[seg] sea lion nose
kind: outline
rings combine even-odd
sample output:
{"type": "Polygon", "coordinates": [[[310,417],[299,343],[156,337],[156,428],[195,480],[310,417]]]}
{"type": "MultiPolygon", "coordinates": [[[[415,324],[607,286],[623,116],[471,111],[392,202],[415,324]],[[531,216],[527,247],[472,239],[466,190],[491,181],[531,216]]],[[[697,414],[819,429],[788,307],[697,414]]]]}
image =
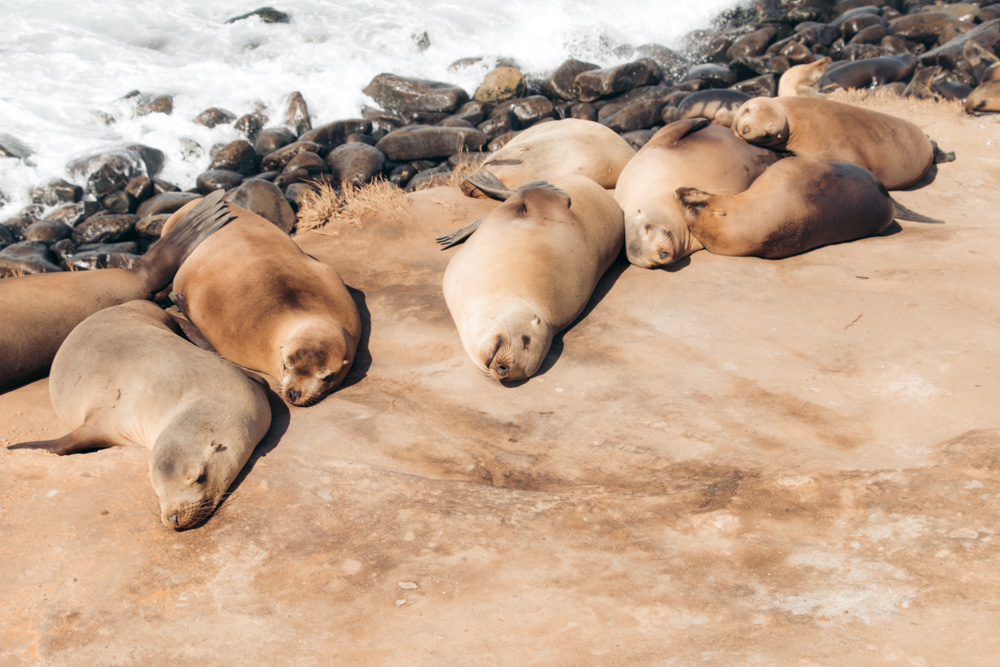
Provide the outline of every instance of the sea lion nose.
{"type": "Polygon", "coordinates": [[[178,513],[177,515],[176,513],[169,516],[168,519],[174,526],[178,525],[179,520],[178,513]]]}
{"type": "Polygon", "coordinates": [[[288,389],[287,395],[290,401],[296,401],[299,397],[301,395],[300,392],[294,389],[288,389]]]}

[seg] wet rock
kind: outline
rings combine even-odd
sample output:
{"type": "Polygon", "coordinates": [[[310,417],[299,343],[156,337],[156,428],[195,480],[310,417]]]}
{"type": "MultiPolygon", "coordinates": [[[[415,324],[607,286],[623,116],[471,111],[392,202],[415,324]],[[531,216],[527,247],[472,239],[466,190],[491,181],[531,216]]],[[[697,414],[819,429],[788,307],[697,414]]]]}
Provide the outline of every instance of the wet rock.
{"type": "Polygon", "coordinates": [[[256,173],[260,164],[260,157],[248,141],[242,140],[236,140],[224,146],[215,153],[209,165],[209,170],[216,170],[221,169],[235,171],[245,175],[250,175],[256,173]]]}
{"type": "Polygon", "coordinates": [[[262,22],[271,24],[276,23],[288,23],[290,20],[290,15],[286,13],[270,7],[262,7],[251,12],[227,19],[225,23],[229,24],[252,17],[258,17],[262,22]]]}
{"type": "Polygon", "coordinates": [[[452,169],[446,164],[441,166],[430,169],[424,170],[415,175],[407,184],[403,190],[410,192],[441,186],[448,185],[452,176],[452,169]]]}
{"type": "Polygon", "coordinates": [[[73,227],[81,221],[100,211],[100,206],[97,202],[89,201],[81,201],[70,204],[67,204],[57,207],[46,215],[45,220],[60,221],[71,227],[73,227]]]}
{"type": "Polygon", "coordinates": [[[964,61],[964,51],[967,43],[970,41],[995,54],[1000,46],[1000,18],[976,26],[967,32],[952,39],[938,47],[930,50],[920,55],[921,62],[925,65],[940,65],[946,69],[953,69],[964,61]]]}
{"type": "Polygon", "coordinates": [[[156,195],[148,199],[138,206],[136,214],[141,217],[145,217],[150,215],[168,213],[173,213],[187,203],[202,196],[198,193],[184,192],[165,192],[156,195]]]}
{"type": "Polygon", "coordinates": [[[372,121],[365,119],[346,119],[323,125],[308,131],[300,135],[299,140],[317,143],[323,146],[327,151],[343,143],[348,135],[354,133],[370,134],[372,130],[372,121]]]}
{"type": "Polygon", "coordinates": [[[389,182],[393,183],[403,189],[407,184],[419,171],[418,167],[412,163],[406,163],[397,166],[390,171],[388,178],[389,182]]]}
{"type": "Polygon", "coordinates": [[[254,141],[254,147],[257,153],[262,156],[266,156],[296,141],[296,135],[289,130],[284,128],[265,128],[256,134],[254,141]]]}
{"type": "Polygon", "coordinates": [[[594,121],[598,121],[598,112],[596,108],[593,104],[586,102],[580,102],[582,103],[573,104],[570,108],[567,117],[571,118],[589,120],[594,121]]]}
{"type": "Polygon", "coordinates": [[[138,176],[129,181],[124,190],[131,195],[140,203],[153,195],[153,181],[149,177],[143,176],[138,176]]]}
{"type": "Polygon", "coordinates": [[[285,103],[285,107],[282,117],[282,123],[288,127],[293,129],[296,136],[300,135],[311,128],[311,119],[305,99],[300,92],[296,91],[288,95],[285,103]]]}
{"type": "Polygon", "coordinates": [[[110,243],[118,241],[133,231],[140,217],[136,215],[124,214],[112,214],[110,215],[95,215],[79,223],[72,231],[72,240],[77,246],[94,243],[110,243]]]}
{"type": "Polygon", "coordinates": [[[636,47],[635,54],[641,58],[653,61],[660,68],[660,77],[663,83],[668,84],[682,77],[689,64],[686,59],[675,51],[660,44],[649,43],[636,47]]]}
{"type": "Polygon", "coordinates": [[[70,237],[73,233],[73,229],[62,221],[56,220],[43,220],[34,223],[24,231],[23,238],[26,241],[35,241],[49,243],[53,243],[70,237]]]}
{"type": "Polygon", "coordinates": [[[505,145],[519,133],[518,131],[511,131],[491,139],[484,149],[487,152],[495,152],[505,145]]]}
{"type": "Polygon", "coordinates": [[[663,99],[652,99],[629,105],[601,119],[601,123],[619,133],[629,132],[641,129],[649,128],[659,122],[661,109],[667,102],[663,99]]]}
{"type": "Polygon", "coordinates": [[[350,143],[339,146],[326,156],[326,164],[328,165],[334,181],[342,186],[346,184],[357,185],[370,182],[375,176],[381,173],[385,164],[385,154],[378,148],[361,143],[350,143]]]}
{"type": "Polygon", "coordinates": [[[378,75],[362,90],[385,110],[411,116],[423,112],[451,114],[469,99],[468,94],[460,87],[447,83],[404,77],[393,74],[384,73],[378,75]]]}
{"type": "Polygon", "coordinates": [[[527,97],[511,100],[496,106],[490,115],[491,118],[509,111],[513,113],[521,127],[527,127],[544,118],[555,118],[555,111],[552,102],[547,98],[541,95],[533,95],[527,97]]]}
{"type": "Polygon", "coordinates": [[[509,67],[498,67],[485,76],[473,99],[478,102],[497,103],[524,96],[526,89],[526,83],[523,75],[519,70],[509,67]]]}
{"type": "Polygon", "coordinates": [[[281,190],[285,190],[290,185],[311,179],[314,175],[304,168],[300,168],[290,169],[286,168],[271,182],[281,190]]]}
{"type": "Polygon", "coordinates": [[[479,124],[486,116],[486,109],[483,103],[474,100],[464,104],[453,114],[442,121],[442,124],[449,120],[464,121],[469,123],[474,126],[479,124]]]}
{"type": "Polygon", "coordinates": [[[76,252],[76,247],[70,238],[66,238],[51,244],[49,248],[55,257],[57,265],[64,266],[64,260],[76,252]]]}
{"type": "Polygon", "coordinates": [[[258,110],[244,115],[237,119],[234,125],[235,129],[245,137],[250,140],[254,139],[259,131],[265,126],[269,119],[266,113],[261,110],[258,110]]]}
{"type": "Polygon", "coordinates": [[[553,96],[566,100],[578,100],[578,91],[576,85],[576,78],[580,73],[599,69],[598,65],[577,60],[572,58],[563,62],[543,84],[544,89],[553,96]]]}
{"type": "Polygon", "coordinates": [[[726,53],[727,57],[731,60],[740,57],[756,57],[762,55],[777,34],[777,30],[772,27],[766,27],[759,30],[755,31],[736,40],[726,53]]]}
{"type": "Polygon", "coordinates": [[[692,67],[689,69],[687,74],[682,78],[682,82],[697,80],[703,81],[704,87],[713,88],[725,88],[735,84],[738,78],[737,74],[728,67],[721,65],[710,63],[706,63],[692,67]]]}
{"type": "Polygon", "coordinates": [[[861,61],[893,55],[890,50],[880,45],[859,43],[845,46],[839,54],[840,61],[861,61]]]}
{"type": "Polygon", "coordinates": [[[732,90],[745,93],[752,97],[775,97],[777,90],[777,77],[773,74],[763,74],[756,77],[744,80],[733,85],[732,90]]]}
{"type": "Polygon", "coordinates": [[[194,123],[210,128],[214,128],[218,125],[233,123],[237,117],[232,113],[226,110],[214,107],[211,107],[198,114],[193,120],[194,123]]]}
{"type": "Polygon", "coordinates": [[[310,152],[322,155],[327,151],[324,146],[316,142],[299,140],[273,152],[264,157],[260,164],[260,168],[265,171],[274,170],[281,171],[288,163],[293,158],[303,152],[310,152]]]}
{"type": "Polygon", "coordinates": [[[345,139],[345,143],[363,143],[374,146],[377,141],[377,139],[371,135],[358,133],[353,133],[346,136],[345,139]]]}
{"type": "Polygon", "coordinates": [[[65,166],[72,177],[86,181],[86,191],[99,198],[118,190],[123,189],[132,178],[145,174],[145,166],[140,157],[129,151],[121,150],[115,152],[85,157],[71,162],[65,166]]]}
{"type": "Polygon", "coordinates": [[[235,190],[226,195],[225,199],[235,205],[247,209],[268,220],[274,224],[284,232],[289,233],[295,224],[296,218],[295,214],[280,188],[270,182],[259,179],[251,179],[246,181],[235,190]]]}
{"type": "Polygon", "coordinates": [[[72,203],[80,201],[83,196],[83,190],[79,185],[72,184],[62,179],[59,179],[51,181],[45,185],[31,189],[29,193],[30,200],[34,203],[46,206],[54,206],[66,203],[72,203]]]}
{"type": "Polygon", "coordinates": [[[785,42],[781,48],[772,51],[769,47],[765,54],[772,56],[780,55],[784,56],[793,64],[805,64],[811,62],[815,59],[814,53],[808,47],[797,41],[792,39],[785,42]]]}
{"type": "Polygon", "coordinates": [[[688,96],[677,105],[673,118],[682,119],[701,117],[716,121],[716,124],[729,124],[737,109],[745,102],[750,99],[752,95],[733,89],[715,89],[696,92],[688,96]]]}
{"type": "Polygon", "coordinates": [[[971,30],[969,25],[955,19],[943,12],[919,12],[902,16],[894,21],[889,26],[889,33],[908,40],[921,43],[930,46],[938,45],[939,41],[943,44],[951,38],[971,30]],[[951,35],[946,39],[941,39],[945,35],[951,35]]]}
{"type": "Polygon", "coordinates": [[[113,244],[92,244],[78,247],[76,252],[63,258],[60,264],[68,270],[87,270],[111,268],[128,269],[132,267],[141,259],[138,244],[134,242],[113,244]]]}
{"type": "Polygon", "coordinates": [[[18,215],[3,222],[3,225],[6,229],[13,237],[15,241],[23,240],[25,231],[33,224],[40,220],[39,216],[23,212],[18,215]]]}
{"type": "Polygon", "coordinates": [[[479,150],[487,140],[487,135],[477,129],[435,127],[423,125],[412,125],[390,132],[377,143],[375,147],[390,159],[397,162],[439,157],[446,157],[464,150],[479,150]]]}
{"type": "Polygon", "coordinates": [[[476,126],[478,130],[482,132],[491,140],[505,133],[521,129],[521,124],[512,110],[508,109],[501,109],[493,112],[490,117],[476,126]]]}
{"type": "Polygon", "coordinates": [[[10,245],[0,251],[0,275],[7,277],[14,275],[24,275],[62,271],[56,263],[56,258],[45,243],[34,241],[22,241],[10,245]]]}
{"type": "Polygon", "coordinates": [[[160,238],[164,224],[171,215],[167,213],[162,214],[153,214],[140,218],[135,225],[135,231],[141,238],[155,240],[160,238]]]}
{"type": "MultiPolygon", "coordinates": [[[[305,169],[311,174],[327,172],[329,169],[327,164],[321,156],[314,152],[304,151],[292,158],[285,167],[283,171],[288,171],[296,169],[305,169]]],[[[348,142],[351,143],[366,143],[364,142],[348,142]]]]}
{"type": "Polygon", "coordinates": [[[627,142],[637,150],[647,143],[652,136],[656,133],[656,130],[650,129],[644,129],[625,133],[621,135],[627,142]]]}
{"type": "MultiPolygon", "coordinates": [[[[386,133],[410,124],[410,119],[406,118],[401,115],[369,107],[363,107],[361,112],[363,117],[372,123],[373,130],[373,134],[386,133]]],[[[435,124],[439,120],[428,121],[424,120],[419,122],[424,123],[430,122],[435,124]]],[[[439,114],[441,120],[447,116],[439,114]]]]}
{"type": "Polygon", "coordinates": [[[879,28],[883,31],[887,32],[888,26],[888,22],[876,13],[867,13],[852,17],[840,24],[841,37],[846,41],[850,41],[859,33],[866,29],[873,28],[879,28]]]}
{"type": "Polygon", "coordinates": [[[165,154],[160,150],[153,147],[142,144],[134,143],[136,144],[125,144],[124,150],[139,157],[145,168],[145,175],[152,177],[159,173],[165,161],[165,154]]]}
{"type": "Polygon", "coordinates": [[[19,139],[11,135],[0,132],[0,157],[10,157],[25,160],[29,158],[32,154],[31,149],[19,139]]]}
{"type": "Polygon", "coordinates": [[[15,237],[11,230],[7,226],[6,224],[0,224],[0,247],[4,247],[13,243],[16,241],[15,237]]]}
{"type": "Polygon", "coordinates": [[[880,25],[872,25],[857,32],[854,36],[850,38],[848,45],[873,44],[871,45],[881,44],[883,39],[888,35],[888,30],[880,25]]]}
{"type": "Polygon", "coordinates": [[[296,212],[311,198],[317,195],[319,191],[309,183],[299,182],[291,184],[285,188],[284,195],[287,200],[296,212]]]}
{"type": "Polygon", "coordinates": [[[580,101],[592,101],[624,92],[642,86],[657,82],[660,77],[659,67],[652,60],[644,59],[614,67],[596,70],[585,71],[577,75],[575,82],[577,97],[580,101]]]}
{"type": "Polygon", "coordinates": [[[101,206],[107,211],[118,214],[130,213],[134,212],[138,205],[138,200],[123,189],[113,192],[101,199],[101,206]]]}
{"type": "Polygon", "coordinates": [[[139,117],[157,113],[168,115],[172,114],[173,108],[173,100],[171,96],[167,95],[159,95],[154,97],[142,98],[137,105],[135,113],[139,117]]]}
{"type": "Polygon", "coordinates": [[[201,194],[206,195],[218,189],[228,190],[238,186],[245,178],[244,174],[235,171],[224,169],[210,169],[198,175],[196,179],[196,187],[201,194]]]}

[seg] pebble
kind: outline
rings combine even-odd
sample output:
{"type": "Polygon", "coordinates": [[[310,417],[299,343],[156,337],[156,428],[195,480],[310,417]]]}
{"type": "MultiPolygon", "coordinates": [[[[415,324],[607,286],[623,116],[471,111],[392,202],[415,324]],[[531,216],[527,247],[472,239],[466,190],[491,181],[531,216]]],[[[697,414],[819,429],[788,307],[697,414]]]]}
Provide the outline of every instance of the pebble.
{"type": "Polygon", "coordinates": [[[961,529],[956,529],[947,534],[949,538],[960,539],[978,539],[978,531],[970,528],[959,528],[961,529]]]}
{"type": "Polygon", "coordinates": [[[398,585],[400,588],[408,590],[413,590],[418,588],[418,584],[411,582],[399,582],[398,585]]]}

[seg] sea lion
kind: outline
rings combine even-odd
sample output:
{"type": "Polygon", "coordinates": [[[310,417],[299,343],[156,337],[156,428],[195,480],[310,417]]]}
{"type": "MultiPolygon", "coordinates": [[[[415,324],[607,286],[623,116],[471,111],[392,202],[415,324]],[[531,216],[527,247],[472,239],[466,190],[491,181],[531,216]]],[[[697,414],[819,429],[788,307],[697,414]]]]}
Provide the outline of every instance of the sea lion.
{"type": "Polygon", "coordinates": [[[731,195],[716,195],[695,188],[685,187],[676,190],[675,197],[684,209],[690,231],[711,253],[734,256],[755,256],[772,259],[790,256],[824,245],[862,238],[880,233],[897,217],[927,222],[940,222],[911,212],[895,203],[885,188],[871,172],[851,162],[788,157],[770,166],[744,192],[731,195]]]}
{"type": "Polygon", "coordinates": [[[614,196],[624,211],[626,253],[631,263],[644,268],[655,268],[675,262],[704,246],[688,232],[683,213],[672,195],[681,186],[693,186],[716,192],[735,193],[744,190],[771,164],[779,159],[779,155],[769,150],[751,145],[736,138],[730,129],[710,125],[706,119],[688,119],[674,122],[659,130],[649,142],[641,148],[622,172],[614,196]]]}
{"type": "Polygon", "coordinates": [[[906,80],[913,72],[918,62],[918,57],[909,52],[894,56],[885,56],[852,61],[842,61],[830,66],[818,82],[820,90],[835,87],[850,89],[868,88],[906,80]]]}
{"type": "Polygon", "coordinates": [[[178,268],[170,297],[210,345],[226,358],[245,367],[268,374],[281,383],[281,396],[296,406],[312,405],[335,388],[348,373],[362,332],[359,311],[336,269],[305,254],[287,234],[261,216],[229,203],[225,207],[233,217],[220,236],[208,239],[178,268]]]}
{"type": "Polygon", "coordinates": [[[481,371],[498,381],[517,381],[536,374],[549,350],[554,335],[569,325],[584,309],[600,279],[622,249],[623,237],[622,211],[605,189],[584,176],[571,175],[553,179],[551,184],[526,185],[484,217],[478,228],[448,263],[443,280],[444,296],[467,354],[481,371]]]}
{"type": "Polygon", "coordinates": [[[992,80],[978,86],[969,93],[964,107],[966,112],[971,114],[1000,112],[1000,80],[992,80]]]}
{"type": "Polygon", "coordinates": [[[484,196],[476,186],[483,170],[488,170],[508,188],[514,190],[528,182],[553,179],[564,175],[577,174],[585,176],[606,188],[613,188],[623,168],[635,153],[634,149],[613,130],[597,122],[573,118],[537,124],[518,134],[500,149],[489,155],[479,169],[468,177],[461,189],[469,196],[484,196]]]}
{"type": "Polygon", "coordinates": [[[728,89],[710,89],[695,92],[685,97],[678,106],[675,115],[676,120],[695,118],[708,118],[712,124],[730,127],[736,111],[744,103],[753,96],[740,91],[728,89]]]}
{"type": "Polygon", "coordinates": [[[775,150],[787,151],[799,157],[849,161],[871,170],[888,189],[902,189],[918,181],[933,164],[935,152],[932,143],[918,126],[906,120],[878,112],[822,98],[800,97],[759,98],[750,99],[738,112],[732,130],[736,135],[753,144],[775,150]]]}
{"type": "Polygon", "coordinates": [[[831,57],[825,56],[810,63],[795,65],[782,73],[778,83],[777,96],[781,97],[794,96],[818,96],[818,83],[825,73],[828,66],[831,62],[831,57]]]}
{"type": "Polygon", "coordinates": [[[205,198],[200,206],[191,205],[171,216],[173,231],[164,234],[131,269],[105,269],[38,274],[0,280],[0,392],[45,376],[61,343],[75,326],[98,310],[136,299],[151,299],[171,282],[178,267],[199,243],[228,222],[229,218],[220,201],[224,193],[220,190],[205,198]]]}
{"type": "Polygon", "coordinates": [[[173,318],[150,301],[133,301],[96,312],[78,325],[68,336],[53,360],[49,388],[52,404],[61,421],[75,430],[58,439],[23,443],[10,447],[44,449],[60,455],[115,446],[142,445],[151,449],[149,476],[159,501],[163,526],[180,530],[196,526],[211,515],[270,426],[271,414],[264,385],[251,379],[233,365],[183,339],[173,318]]]}

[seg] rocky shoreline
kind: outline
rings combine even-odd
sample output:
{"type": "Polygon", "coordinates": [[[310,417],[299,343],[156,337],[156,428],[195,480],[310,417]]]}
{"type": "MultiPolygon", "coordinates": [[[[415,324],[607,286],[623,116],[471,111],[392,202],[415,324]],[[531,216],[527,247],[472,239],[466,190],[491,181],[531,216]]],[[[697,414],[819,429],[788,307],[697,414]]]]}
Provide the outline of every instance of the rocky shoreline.
{"type": "MultiPolygon", "coordinates": [[[[71,181],[57,180],[30,190],[31,205],[0,224],[0,277],[51,271],[130,266],[157,237],[167,216],[190,200],[219,188],[230,191],[226,198],[267,218],[289,234],[294,231],[297,210],[325,183],[338,191],[383,178],[407,191],[448,183],[457,164],[477,161],[534,123],[563,118],[583,118],[603,123],[638,148],[664,124],[699,113],[696,92],[730,90],[734,100],[775,95],[781,74],[791,67],[830,57],[826,86],[848,88],[885,87],[900,95],[964,100],[982,83],[986,69],[1000,60],[1000,4],[984,1],[944,4],[921,0],[892,0],[882,5],[870,0],[760,0],[718,17],[713,28],[689,33],[683,53],[653,43],[636,47],[631,62],[607,68],[571,59],[543,76],[524,75],[514,62],[501,61],[473,94],[451,84],[380,74],[363,90],[378,106],[363,109],[361,116],[313,127],[305,97],[299,92],[290,93],[279,110],[255,109],[240,116],[226,109],[208,108],[191,121],[209,127],[231,123],[244,138],[210,149],[211,163],[194,183],[173,184],[156,178],[167,156],[155,148],[135,143],[75,160],[65,167],[71,181]],[[893,68],[875,67],[884,58],[896,58],[893,68]],[[867,62],[863,70],[848,66],[867,62]]],[[[138,115],[173,112],[171,98],[134,92],[127,95],[138,115]]],[[[31,156],[17,138],[0,135],[0,157],[25,160],[31,156]]],[[[256,15],[267,21],[289,20],[284,13],[264,8],[232,20],[256,15]]],[[[453,67],[467,66],[472,60],[456,62],[453,67]]]]}

